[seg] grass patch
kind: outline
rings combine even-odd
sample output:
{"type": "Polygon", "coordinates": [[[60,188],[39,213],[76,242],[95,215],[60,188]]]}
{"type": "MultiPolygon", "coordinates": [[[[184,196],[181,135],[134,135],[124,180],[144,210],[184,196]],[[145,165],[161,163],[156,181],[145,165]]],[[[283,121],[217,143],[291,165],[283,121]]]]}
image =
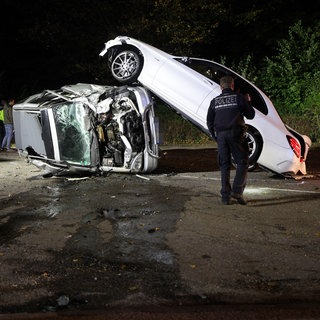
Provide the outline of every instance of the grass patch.
{"type": "Polygon", "coordinates": [[[184,144],[188,145],[193,144],[210,144],[214,141],[194,125],[180,116],[173,110],[168,107],[158,104],[155,109],[155,113],[159,120],[159,126],[160,144],[165,145],[169,145],[184,144]]]}
{"type": "Polygon", "coordinates": [[[285,123],[286,124],[299,133],[303,135],[307,135],[311,140],[314,143],[319,143],[320,141],[320,129],[317,124],[317,123],[312,121],[307,117],[309,116],[290,115],[285,115],[281,117],[285,123]]]}
{"type": "MultiPolygon", "coordinates": [[[[155,113],[159,120],[160,144],[163,145],[197,145],[214,144],[215,142],[209,137],[194,125],[188,121],[184,119],[173,110],[166,106],[158,103],[155,108],[155,113]]],[[[302,117],[297,115],[292,115],[288,114],[282,116],[283,121],[292,128],[301,134],[309,136],[313,143],[320,143],[320,130],[316,123],[309,120],[307,116],[302,117]]]]}

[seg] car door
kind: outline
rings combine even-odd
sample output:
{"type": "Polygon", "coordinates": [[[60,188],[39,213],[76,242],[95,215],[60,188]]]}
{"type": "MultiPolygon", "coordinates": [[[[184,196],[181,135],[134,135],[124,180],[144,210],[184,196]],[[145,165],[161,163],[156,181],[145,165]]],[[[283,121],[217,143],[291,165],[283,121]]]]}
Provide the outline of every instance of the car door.
{"type": "Polygon", "coordinates": [[[218,93],[218,88],[217,84],[206,77],[174,59],[168,59],[160,68],[154,78],[152,84],[149,88],[153,92],[166,102],[178,112],[201,128],[206,128],[206,119],[202,116],[199,117],[199,108],[208,97],[218,93]]]}
{"type": "MultiPolygon", "coordinates": [[[[215,62],[209,60],[193,58],[188,58],[186,65],[214,82],[219,86],[220,78],[224,76],[229,75],[233,77],[235,82],[235,92],[245,94],[249,94],[251,98],[251,103],[254,108],[258,110],[265,115],[268,115],[268,110],[267,105],[265,101],[258,90],[248,81],[233,71],[227,68],[222,65],[215,62]]],[[[202,108],[206,109],[206,105],[201,105],[202,108]]],[[[199,113],[203,113],[203,110],[198,110],[199,113]]]]}

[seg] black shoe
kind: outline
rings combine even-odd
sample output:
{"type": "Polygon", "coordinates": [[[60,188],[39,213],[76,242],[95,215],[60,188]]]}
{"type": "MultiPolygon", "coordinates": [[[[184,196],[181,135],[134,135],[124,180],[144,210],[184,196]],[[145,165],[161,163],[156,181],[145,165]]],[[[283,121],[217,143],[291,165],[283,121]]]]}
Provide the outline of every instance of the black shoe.
{"type": "Polygon", "coordinates": [[[229,198],[225,199],[222,199],[222,204],[225,205],[230,205],[231,203],[229,198]]]}
{"type": "Polygon", "coordinates": [[[231,196],[235,199],[236,199],[238,203],[242,205],[246,205],[247,203],[245,199],[244,200],[243,195],[234,193],[233,192],[231,196]]]}

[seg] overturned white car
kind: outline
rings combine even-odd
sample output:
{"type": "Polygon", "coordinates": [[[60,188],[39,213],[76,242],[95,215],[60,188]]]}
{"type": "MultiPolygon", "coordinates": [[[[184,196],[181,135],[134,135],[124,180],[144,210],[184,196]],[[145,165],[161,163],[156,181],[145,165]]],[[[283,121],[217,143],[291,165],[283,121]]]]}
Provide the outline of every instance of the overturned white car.
{"type": "Polygon", "coordinates": [[[31,163],[45,170],[45,174],[56,175],[75,173],[123,172],[150,172],[158,166],[158,154],[157,135],[154,116],[153,101],[147,90],[142,87],[117,87],[86,84],[66,85],[58,90],[48,90],[30,97],[14,106],[13,111],[16,145],[19,152],[27,156],[31,163]]]}

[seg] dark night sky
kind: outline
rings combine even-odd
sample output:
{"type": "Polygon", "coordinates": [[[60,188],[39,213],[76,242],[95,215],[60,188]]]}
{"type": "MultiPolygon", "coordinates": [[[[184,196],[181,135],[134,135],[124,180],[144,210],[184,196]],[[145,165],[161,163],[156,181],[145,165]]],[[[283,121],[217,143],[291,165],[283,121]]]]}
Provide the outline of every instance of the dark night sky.
{"type": "Polygon", "coordinates": [[[2,95],[9,95],[21,98],[44,89],[55,89],[67,83],[84,82],[92,82],[96,80],[93,76],[94,72],[93,68],[98,66],[100,62],[99,55],[108,36],[104,34],[95,18],[90,15],[90,1],[84,0],[77,1],[73,0],[58,1],[52,0],[3,0],[1,4],[2,27],[0,29],[1,48],[0,53],[0,91],[2,95]],[[65,5],[55,6],[56,3],[65,3],[65,5]]]}
{"type": "MultiPolygon", "coordinates": [[[[0,47],[0,93],[4,95],[11,95],[21,98],[44,89],[52,89],[60,87],[66,83],[87,82],[99,82],[103,66],[98,54],[103,48],[104,42],[121,33],[126,27],[126,16],[131,13],[130,8],[124,9],[127,1],[82,0],[2,0],[0,6],[1,10],[0,47]],[[117,11],[108,10],[102,11],[99,7],[108,8],[106,4],[112,3],[114,8],[119,1],[123,4],[117,11]]],[[[247,33],[240,36],[234,33],[232,24],[224,30],[220,31],[219,39],[215,39],[213,50],[218,54],[236,55],[255,42],[258,49],[270,39],[258,39],[259,31],[254,25],[243,28],[247,33]],[[218,52],[216,48],[224,44],[226,37],[235,42],[249,40],[241,49],[240,45],[225,47],[230,51],[218,52]]],[[[300,17],[306,20],[318,18],[320,11],[318,1],[307,0],[303,2],[290,0],[271,0],[275,3],[289,3],[290,7],[283,6],[277,11],[279,17],[273,16],[273,21],[281,20],[286,12],[290,8],[290,17],[300,17]],[[297,3],[297,7],[293,7],[293,3],[297,3]]],[[[271,26],[267,26],[269,19],[265,21],[258,21],[270,35],[275,33],[271,26]]],[[[144,41],[152,36],[137,31],[137,35],[128,34],[144,41]]],[[[287,29],[283,28],[277,30],[284,35],[287,29]]],[[[148,1],[137,0],[144,3],[148,5],[148,1]]],[[[211,58],[206,54],[203,58],[211,58]]]]}

